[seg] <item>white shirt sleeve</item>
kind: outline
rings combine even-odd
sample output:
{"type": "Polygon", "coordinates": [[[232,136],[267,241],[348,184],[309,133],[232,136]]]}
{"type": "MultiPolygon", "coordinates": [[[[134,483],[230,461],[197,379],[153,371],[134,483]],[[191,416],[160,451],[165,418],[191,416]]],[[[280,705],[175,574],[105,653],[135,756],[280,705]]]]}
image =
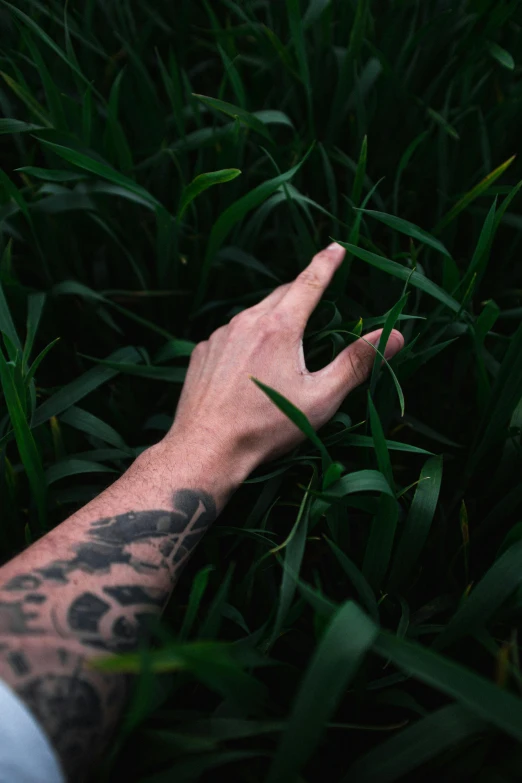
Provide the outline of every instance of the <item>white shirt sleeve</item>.
{"type": "Polygon", "coordinates": [[[57,758],[47,738],[36,720],[21,700],[4,682],[0,680],[0,783],[65,783],[57,758]]]}

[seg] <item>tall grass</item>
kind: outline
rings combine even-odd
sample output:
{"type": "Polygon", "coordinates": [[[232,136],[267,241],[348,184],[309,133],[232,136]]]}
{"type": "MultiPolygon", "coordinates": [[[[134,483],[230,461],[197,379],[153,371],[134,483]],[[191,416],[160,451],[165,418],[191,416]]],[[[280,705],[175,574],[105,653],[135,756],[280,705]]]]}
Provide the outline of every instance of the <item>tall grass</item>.
{"type": "Polygon", "coordinates": [[[303,267],[314,252],[335,237],[349,248],[343,267],[309,325],[304,346],[310,368],[322,366],[362,329],[400,327],[408,345],[388,368],[377,365],[367,388],[354,392],[316,440],[257,472],[238,492],[185,571],[153,650],[106,664],[140,672],[125,724],[96,779],[146,782],[228,779],[248,782],[444,780],[515,781],[522,775],[522,710],[518,631],[522,605],[521,443],[522,409],[522,281],[520,269],[520,144],[522,12],[516,0],[373,0],[216,0],[85,0],[79,3],[1,0],[0,173],[0,386],[0,550],[6,559],[101,491],[168,428],[193,344],[303,267]]]}

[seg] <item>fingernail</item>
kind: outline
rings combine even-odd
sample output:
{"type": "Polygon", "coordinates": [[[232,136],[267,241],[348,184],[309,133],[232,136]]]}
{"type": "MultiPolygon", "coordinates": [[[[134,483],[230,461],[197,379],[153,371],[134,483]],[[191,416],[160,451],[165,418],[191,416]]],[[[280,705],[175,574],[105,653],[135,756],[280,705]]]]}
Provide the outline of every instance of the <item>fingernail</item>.
{"type": "Polygon", "coordinates": [[[387,360],[391,358],[400,351],[404,344],[404,339],[400,333],[394,330],[390,335],[384,352],[384,356],[387,360]]]}
{"type": "Polygon", "coordinates": [[[329,250],[343,250],[344,252],[344,248],[339,244],[340,243],[334,242],[327,246],[328,251],[329,250]]]}

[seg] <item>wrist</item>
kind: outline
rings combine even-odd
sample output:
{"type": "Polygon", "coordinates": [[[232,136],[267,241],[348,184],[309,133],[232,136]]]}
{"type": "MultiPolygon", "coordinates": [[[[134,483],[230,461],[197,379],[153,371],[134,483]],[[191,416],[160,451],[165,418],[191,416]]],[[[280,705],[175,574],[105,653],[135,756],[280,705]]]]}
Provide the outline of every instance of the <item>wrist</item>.
{"type": "Polygon", "coordinates": [[[238,448],[232,441],[220,442],[211,431],[201,427],[188,433],[174,425],[167,435],[157,444],[146,451],[141,457],[157,467],[157,471],[169,488],[175,489],[181,486],[200,489],[210,493],[214,498],[218,508],[222,508],[233,493],[249,475],[257,464],[253,456],[238,448]]]}

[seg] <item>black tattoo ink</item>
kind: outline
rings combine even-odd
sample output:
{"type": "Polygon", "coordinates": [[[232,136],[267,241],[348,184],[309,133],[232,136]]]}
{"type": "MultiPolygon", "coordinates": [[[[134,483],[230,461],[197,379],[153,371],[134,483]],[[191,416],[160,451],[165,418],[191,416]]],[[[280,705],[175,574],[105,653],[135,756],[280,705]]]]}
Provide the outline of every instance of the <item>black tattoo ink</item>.
{"type": "Polygon", "coordinates": [[[47,675],[34,678],[21,688],[19,692],[26,701],[30,704],[41,719],[44,725],[51,722],[56,726],[58,731],[64,734],[71,730],[96,728],[100,724],[101,718],[101,701],[98,695],[89,682],[76,676],[47,675]]]}
{"type": "Polygon", "coordinates": [[[32,711],[41,724],[47,731],[60,755],[65,768],[69,773],[71,781],[79,778],[73,777],[89,759],[92,751],[100,741],[100,736],[103,724],[102,700],[94,685],[83,677],[48,674],[31,679],[27,684],[18,689],[18,693],[32,711]]]}
{"type": "Polygon", "coordinates": [[[125,585],[121,586],[110,586],[104,588],[104,593],[113,598],[122,606],[129,606],[139,604],[151,604],[159,607],[163,606],[168,596],[165,591],[160,589],[154,590],[150,588],[144,588],[138,585],[125,585]]]}
{"type": "Polygon", "coordinates": [[[41,628],[30,626],[31,621],[39,619],[39,615],[37,611],[26,611],[22,601],[12,603],[0,602],[0,634],[30,635],[39,634],[43,631],[41,628]]]}
{"type": "Polygon", "coordinates": [[[64,584],[68,583],[67,582],[67,573],[66,569],[65,564],[61,564],[59,561],[44,568],[38,569],[38,572],[44,579],[64,584]]]}
{"type": "Polygon", "coordinates": [[[28,590],[35,590],[40,586],[41,580],[34,575],[28,574],[21,575],[18,575],[13,578],[2,588],[9,591],[15,591],[19,590],[23,591],[28,590]]]}
{"type": "MultiPolygon", "coordinates": [[[[156,616],[149,612],[142,612],[135,615],[132,622],[125,616],[120,617],[115,623],[113,627],[113,631],[116,637],[132,642],[131,650],[135,647],[137,638],[143,639],[147,637],[150,632],[151,624],[156,616]]],[[[119,648],[122,652],[121,643],[119,648]]]]}
{"type": "Polygon", "coordinates": [[[68,620],[70,627],[74,630],[82,632],[94,632],[98,631],[99,619],[109,610],[110,605],[92,593],[84,593],[74,600],[69,609],[68,614],[68,620]]]}
{"type": "Polygon", "coordinates": [[[160,553],[165,557],[168,558],[172,552],[174,548],[174,543],[168,540],[161,543],[159,549],[160,553]]]}
{"type": "Polygon", "coordinates": [[[135,634],[135,626],[129,622],[129,620],[125,617],[121,617],[113,624],[113,631],[116,636],[121,639],[130,640],[134,640],[135,634]]]}
{"type": "Polygon", "coordinates": [[[38,604],[44,604],[47,600],[47,596],[37,593],[30,593],[25,596],[25,602],[29,603],[38,604]]]}
{"type": "Polygon", "coordinates": [[[7,657],[7,661],[16,675],[21,676],[28,674],[30,671],[30,667],[28,663],[27,659],[23,652],[19,651],[13,651],[8,653],[7,657]]]}
{"type": "MultiPolygon", "coordinates": [[[[113,565],[126,565],[139,575],[166,570],[173,582],[208,526],[216,517],[216,508],[212,497],[206,493],[192,490],[179,490],[174,497],[174,510],[131,512],[101,519],[92,524],[86,535],[86,539],[72,547],[74,555],[68,560],[58,560],[36,569],[36,573],[22,574],[11,579],[5,586],[6,591],[27,593],[22,600],[0,603],[0,631],[18,634],[36,634],[44,632],[37,624],[39,618],[38,605],[45,604],[49,597],[41,592],[49,582],[58,586],[69,584],[71,573],[78,571],[94,574],[110,574],[113,565]],[[155,555],[154,562],[139,555],[143,551],[149,559],[155,555]],[[139,547],[141,543],[146,544],[145,549],[139,547]]],[[[76,598],[68,609],[67,621],[71,631],[93,634],[98,633],[101,618],[111,606],[95,594],[85,594],[76,598]]],[[[162,609],[168,598],[168,592],[160,590],[156,591],[138,586],[119,586],[107,585],[102,588],[105,594],[123,606],[152,605],[162,609]]],[[[86,643],[99,645],[96,639],[84,638],[86,643]]]]}
{"type": "MultiPolygon", "coordinates": [[[[102,519],[93,523],[88,534],[89,541],[78,544],[72,548],[77,555],[69,560],[56,561],[43,568],[37,569],[37,573],[45,580],[66,583],[71,572],[78,570],[90,573],[109,573],[112,565],[127,564],[135,571],[141,573],[159,570],[159,565],[132,556],[129,547],[143,541],[158,542],[156,548],[162,558],[174,565],[185,559],[199,541],[207,528],[216,517],[216,508],[212,497],[206,493],[180,489],[174,496],[175,511],[154,511],[132,512],[102,519]]],[[[22,579],[36,579],[29,574],[11,581],[12,589],[27,589],[29,585],[23,586],[22,579]]],[[[40,585],[38,578],[30,589],[34,589],[40,585]]]]}

